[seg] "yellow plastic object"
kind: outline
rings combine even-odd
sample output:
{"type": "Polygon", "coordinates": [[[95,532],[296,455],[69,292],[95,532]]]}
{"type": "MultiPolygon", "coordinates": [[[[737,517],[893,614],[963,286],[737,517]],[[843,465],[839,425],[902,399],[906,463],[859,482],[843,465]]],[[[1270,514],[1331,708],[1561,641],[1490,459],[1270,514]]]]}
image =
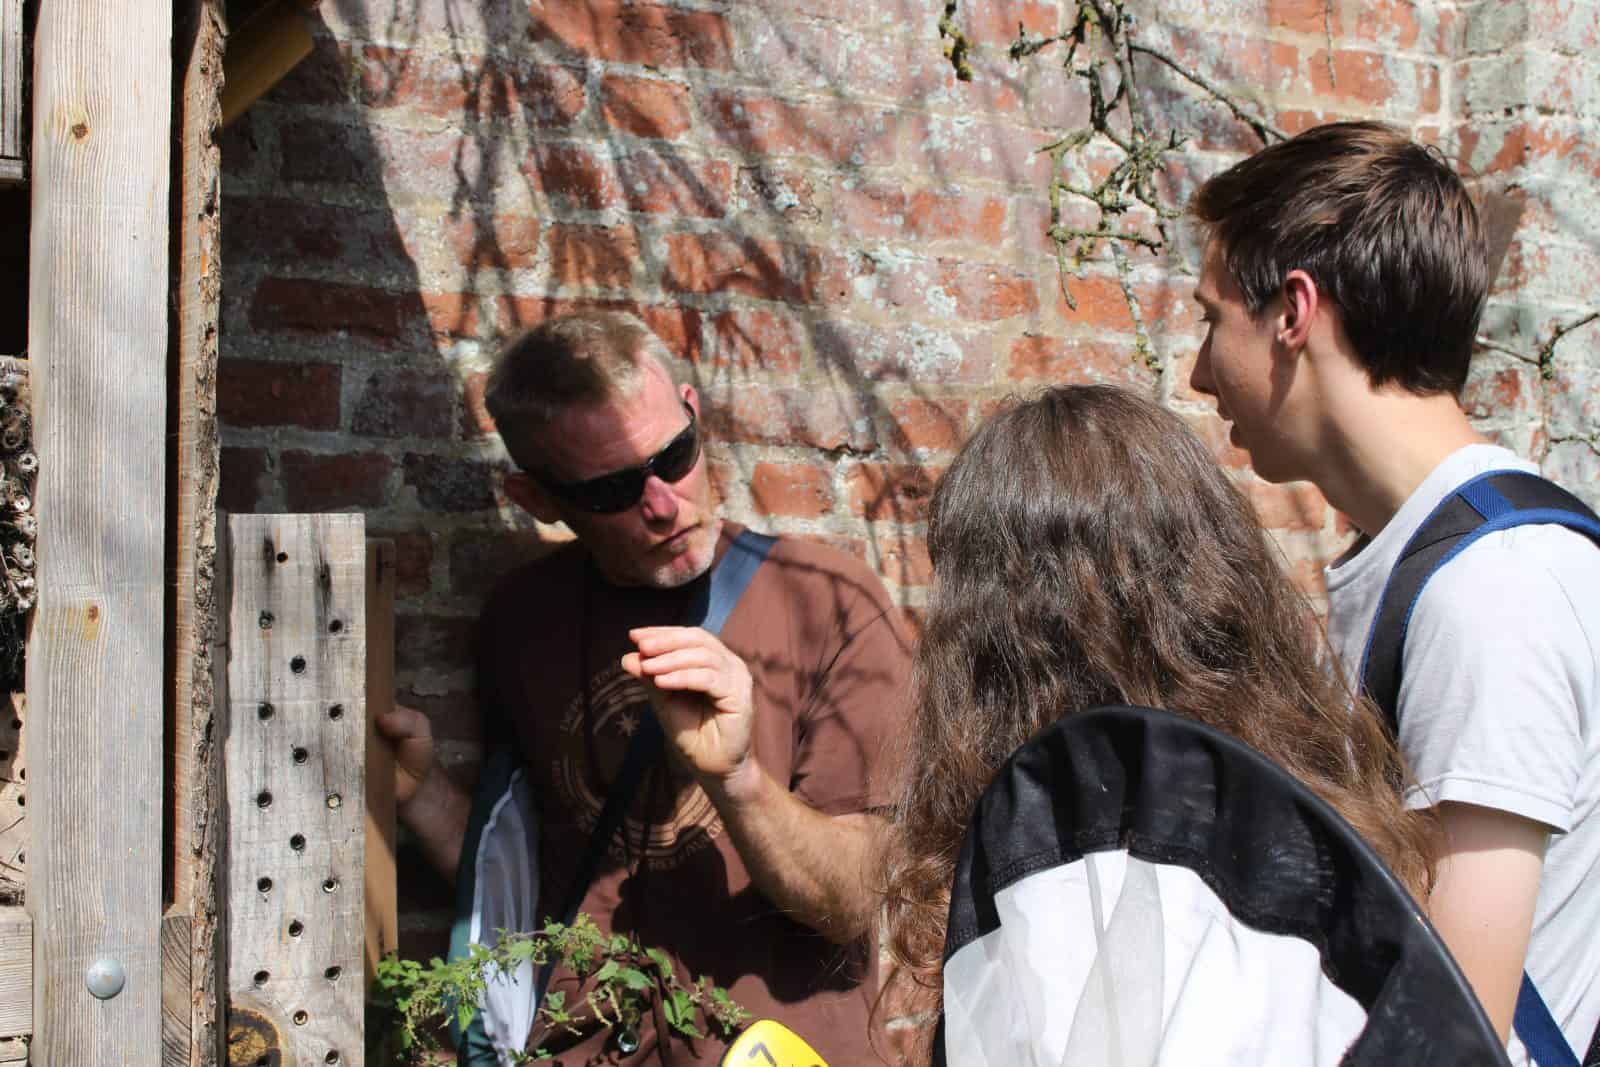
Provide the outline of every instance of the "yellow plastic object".
{"type": "Polygon", "coordinates": [[[824,1060],[808,1043],[782,1024],[765,1018],[749,1026],[730,1047],[722,1061],[722,1067],[828,1067],[824,1060]]]}

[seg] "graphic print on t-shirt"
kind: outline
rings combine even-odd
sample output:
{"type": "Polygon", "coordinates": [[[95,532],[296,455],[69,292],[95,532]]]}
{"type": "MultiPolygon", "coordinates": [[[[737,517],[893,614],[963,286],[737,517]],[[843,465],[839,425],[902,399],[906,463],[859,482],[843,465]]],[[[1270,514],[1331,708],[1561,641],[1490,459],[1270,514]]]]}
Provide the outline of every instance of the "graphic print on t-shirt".
{"type": "MultiPolygon", "coordinates": [[[[560,798],[585,833],[592,832],[604,804],[607,790],[620,771],[629,743],[644,717],[653,714],[643,685],[612,662],[588,680],[591,722],[586,725],[582,692],[572,699],[562,717],[550,774],[560,798]],[[592,748],[598,767],[590,767],[588,729],[593,731],[592,748]]],[[[607,848],[612,859],[623,864],[638,857],[639,842],[644,841],[643,854],[652,870],[670,869],[707,847],[723,832],[722,823],[708,796],[676,762],[663,754],[640,782],[625,819],[623,834],[616,835],[607,848]]]]}

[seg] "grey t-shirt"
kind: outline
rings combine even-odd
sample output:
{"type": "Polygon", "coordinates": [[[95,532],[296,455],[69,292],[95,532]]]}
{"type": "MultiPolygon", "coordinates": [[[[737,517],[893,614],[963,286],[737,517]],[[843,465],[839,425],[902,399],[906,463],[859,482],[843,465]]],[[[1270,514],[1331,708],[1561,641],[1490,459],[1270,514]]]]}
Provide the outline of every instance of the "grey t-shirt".
{"type": "MultiPolygon", "coordinates": [[[[1452,800],[1507,811],[1551,827],[1526,966],[1570,1043],[1581,1057],[1600,1018],[1600,753],[1600,551],[1586,537],[1558,526],[1523,526],[1485,536],[1434,574],[1417,601],[1407,635],[1399,700],[1400,745],[1418,781],[1405,800],[1414,809],[1452,800]]],[[[1497,445],[1470,445],[1452,454],[1430,474],[1383,530],[1327,569],[1330,642],[1353,688],[1387,576],[1407,541],[1440,501],[1473,476],[1495,469],[1538,470],[1497,445]]],[[[1513,1063],[1529,1062],[1519,1040],[1512,1039],[1513,1063]]]]}

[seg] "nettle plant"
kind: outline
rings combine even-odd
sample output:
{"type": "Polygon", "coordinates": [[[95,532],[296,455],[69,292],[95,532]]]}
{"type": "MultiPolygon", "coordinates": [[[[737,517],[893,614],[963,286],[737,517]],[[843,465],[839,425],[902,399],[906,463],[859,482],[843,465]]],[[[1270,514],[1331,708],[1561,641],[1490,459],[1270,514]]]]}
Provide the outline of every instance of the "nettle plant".
{"type": "MultiPolygon", "coordinates": [[[[502,931],[494,947],[473,943],[467,956],[447,962],[434,957],[429,964],[389,956],[378,964],[371,1000],[392,1016],[399,1062],[417,1063],[438,1044],[438,1025],[453,1018],[463,1031],[472,1023],[489,980],[510,979],[525,962],[535,970],[552,961],[582,977],[588,990],[580,1002],[568,1004],[562,991],[548,991],[538,1011],[535,1028],[581,1034],[592,1028],[591,1019],[614,1031],[624,1043],[658,999],[668,1027],[683,1037],[730,1039],[751,1016],[722,988],[703,976],[687,987],[677,977],[670,959],[660,949],[644,947],[628,935],[603,933],[588,915],[580,913],[570,925],[552,922],[533,932],[502,931]]],[[[538,1048],[512,1055],[515,1063],[537,1063],[551,1058],[546,1049],[538,1048]]]]}

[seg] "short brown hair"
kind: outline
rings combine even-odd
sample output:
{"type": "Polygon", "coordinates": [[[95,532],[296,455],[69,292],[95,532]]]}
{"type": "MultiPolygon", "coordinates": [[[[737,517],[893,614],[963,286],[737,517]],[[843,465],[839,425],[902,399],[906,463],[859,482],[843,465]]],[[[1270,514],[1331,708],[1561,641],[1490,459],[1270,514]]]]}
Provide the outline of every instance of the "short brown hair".
{"type": "Polygon", "coordinates": [[[1438,150],[1418,144],[1391,127],[1372,121],[1321,125],[1261,151],[1208,180],[1191,199],[1190,210],[1219,242],[1224,262],[1254,316],[1281,294],[1284,279],[1294,268],[1306,271],[1334,306],[1373,386],[1395,383],[1416,394],[1459,393],[1466,380],[1474,340],[1490,282],[1486,241],[1474,204],[1463,183],[1438,150]]]}
{"type": "Polygon", "coordinates": [[[485,404],[514,460],[525,469],[536,469],[535,446],[531,438],[569,407],[599,403],[634,393],[652,361],[670,381],[664,345],[645,323],[630,313],[615,311],[580,311],[550,318],[518,335],[500,351],[486,387],[485,404]]]}

